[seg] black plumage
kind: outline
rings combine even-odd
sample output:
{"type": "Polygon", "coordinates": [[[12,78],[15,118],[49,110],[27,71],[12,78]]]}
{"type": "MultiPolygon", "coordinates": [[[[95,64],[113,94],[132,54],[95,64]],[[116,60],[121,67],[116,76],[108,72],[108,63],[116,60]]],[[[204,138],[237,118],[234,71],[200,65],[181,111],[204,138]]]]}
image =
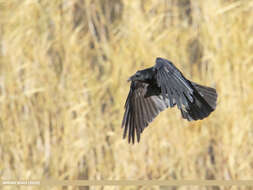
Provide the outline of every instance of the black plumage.
{"type": "Polygon", "coordinates": [[[128,81],[131,81],[130,91],[125,104],[125,111],[122,123],[124,130],[123,139],[128,135],[128,142],[135,143],[135,135],[139,143],[140,139],[140,135],[152,120],[162,111],[169,107],[174,107],[176,104],[181,113],[183,118],[189,121],[196,120],[200,120],[208,116],[216,108],[217,94],[214,88],[203,86],[186,79],[180,71],[174,66],[172,62],[162,58],[157,58],[155,66],[136,72],[134,75],[130,77],[128,81]]]}

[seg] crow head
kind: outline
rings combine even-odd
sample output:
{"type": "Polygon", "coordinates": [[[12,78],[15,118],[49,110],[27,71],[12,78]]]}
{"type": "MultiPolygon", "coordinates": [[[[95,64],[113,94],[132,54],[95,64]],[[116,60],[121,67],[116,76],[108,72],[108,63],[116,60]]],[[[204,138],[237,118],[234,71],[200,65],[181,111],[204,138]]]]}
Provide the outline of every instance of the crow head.
{"type": "Polygon", "coordinates": [[[152,79],[152,78],[154,74],[154,70],[152,67],[144,70],[142,70],[138,71],[128,79],[128,82],[132,81],[147,82],[152,79]]]}
{"type": "Polygon", "coordinates": [[[141,71],[138,71],[128,79],[128,82],[133,81],[142,81],[146,79],[144,77],[141,73],[141,71]]]}

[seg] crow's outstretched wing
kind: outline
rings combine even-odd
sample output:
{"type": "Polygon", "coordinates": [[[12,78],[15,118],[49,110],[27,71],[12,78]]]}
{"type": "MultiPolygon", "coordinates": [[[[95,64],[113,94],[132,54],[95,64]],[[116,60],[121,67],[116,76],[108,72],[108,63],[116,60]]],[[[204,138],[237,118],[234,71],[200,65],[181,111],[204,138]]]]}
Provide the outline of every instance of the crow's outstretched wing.
{"type": "Polygon", "coordinates": [[[181,109],[188,106],[188,102],[193,102],[193,93],[194,89],[193,89],[191,84],[174,65],[170,62],[166,60],[161,58],[157,58],[156,61],[156,65],[154,66],[157,71],[156,78],[158,86],[161,88],[161,93],[164,98],[168,98],[170,101],[170,107],[173,107],[176,103],[177,105],[180,110],[181,109]]]}
{"type": "Polygon", "coordinates": [[[167,98],[164,99],[160,94],[160,90],[157,86],[153,86],[149,84],[133,81],[131,84],[130,91],[127,98],[125,105],[125,111],[122,123],[122,127],[124,128],[124,132],[123,137],[124,138],[128,135],[128,142],[134,143],[135,139],[135,134],[137,137],[137,141],[140,142],[140,135],[142,132],[148,125],[158,114],[169,106],[169,102],[167,98]]]}
{"type": "Polygon", "coordinates": [[[176,103],[181,112],[182,117],[190,121],[193,120],[197,120],[202,119],[206,117],[215,109],[216,105],[217,95],[216,90],[212,88],[199,85],[186,79],[183,75],[172,63],[165,59],[157,58],[156,61],[156,65],[153,67],[157,70],[156,78],[158,86],[161,88],[161,93],[163,97],[169,99],[170,107],[173,107],[176,103]]]}

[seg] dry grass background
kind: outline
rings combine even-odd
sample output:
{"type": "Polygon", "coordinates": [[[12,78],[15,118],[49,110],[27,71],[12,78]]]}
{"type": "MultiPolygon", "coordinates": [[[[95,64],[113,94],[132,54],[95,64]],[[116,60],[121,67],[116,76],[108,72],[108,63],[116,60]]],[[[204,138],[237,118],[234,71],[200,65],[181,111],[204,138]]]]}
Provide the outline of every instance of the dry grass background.
{"type": "MultiPolygon", "coordinates": [[[[253,36],[253,0],[240,0],[236,1],[228,0],[162,0],[158,1],[89,0],[0,0],[0,175],[1,179],[119,179],[253,179],[253,36]],[[203,121],[193,122],[183,121],[177,108],[163,111],[144,132],[140,144],[129,145],[126,140],[122,140],[121,120],[124,112],[124,105],[129,88],[127,78],[137,70],[153,66],[157,55],[173,61],[178,68],[182,69],[185,76],[199,83],[216,87],[219,95],[217,110],[203,121]]],[[[95,187],[99,189],[134,189],[134,187],[95,187]]],[[[17,189],[37,189],[34,187],[17,187],[17,189]]],[[[177,189],[195,189],[198,187],[181,187],[177,189]]],[[[76,187],[68,187],[64,189],[79,189],[76,187]]],[[[14,189],[6,185],[6,189],[14,189]]]]}

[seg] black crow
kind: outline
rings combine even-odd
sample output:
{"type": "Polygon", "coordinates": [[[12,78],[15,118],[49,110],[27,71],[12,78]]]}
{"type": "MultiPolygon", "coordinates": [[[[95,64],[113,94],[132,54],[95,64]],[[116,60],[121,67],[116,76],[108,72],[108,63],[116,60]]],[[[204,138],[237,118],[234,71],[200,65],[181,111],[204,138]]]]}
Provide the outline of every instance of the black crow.
{"type": "Polygon", "coordinates": [[[152,120],[162,111],[169,107],[172,107],[176,105],[181,112],[183,118],[189,121],[196,120],[200,120],[208,116],[216,107],[217,94],[214,88],[203,86],[186,79],[180,71],[174,66],[172,62],[162,58],[156,58],[156,62],[155,66],[142,70],[138,71],[127,80],[131,82],[130,90],[125,105],[125,111],[122,123],[122,127],[124,128],[123,139],[128,135],[128,142],[134,143],[136,134],[138,143],[140,140],[140,135],[152,120]]]}

